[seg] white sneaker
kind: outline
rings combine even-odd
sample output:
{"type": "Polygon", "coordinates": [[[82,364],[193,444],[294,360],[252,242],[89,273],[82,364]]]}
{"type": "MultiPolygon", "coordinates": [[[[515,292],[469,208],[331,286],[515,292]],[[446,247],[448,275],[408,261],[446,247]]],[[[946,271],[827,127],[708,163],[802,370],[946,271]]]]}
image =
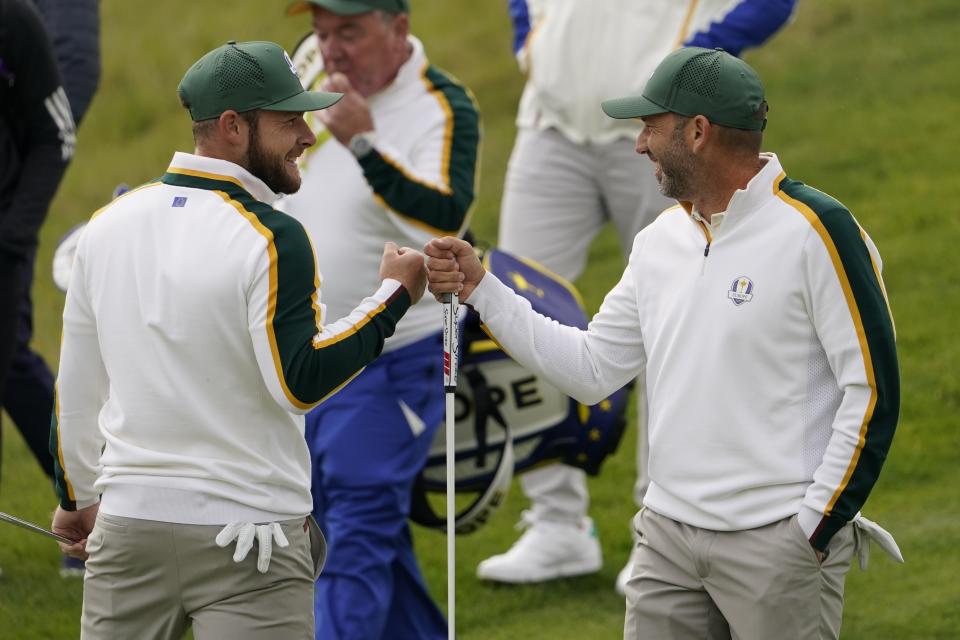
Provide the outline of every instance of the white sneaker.
{"type": "Polygon", "coordinates": [[[617,575],[615,586],[616,593],[621,596],[625,596],[625,591],[626,585],[630,577],[631,577],[636,558],[635,555],[639,547],[635,544],[631,552],[627,562],[617,575]]]}
{"type": "Polygon", "coordinates": [[[508,583],[535,583],[563,577],[582,575],[599,571],[602,566],[602,554],[592,519],[585,517],[577,524],[540,520],[528,511],[524,511],[517,528],[526,530],[507,552],[484,560],[478,565],[477,574],[480,579],[508,583]]]}

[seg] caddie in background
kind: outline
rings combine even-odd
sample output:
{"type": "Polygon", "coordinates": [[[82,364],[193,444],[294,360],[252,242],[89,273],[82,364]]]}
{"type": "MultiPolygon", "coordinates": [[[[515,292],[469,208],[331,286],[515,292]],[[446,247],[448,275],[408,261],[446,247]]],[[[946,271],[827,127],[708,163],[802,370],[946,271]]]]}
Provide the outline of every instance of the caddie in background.
{"type": "MultiPolygon", "coordinates": [[[[377,254],[385,241],[421,246],[433,235],[459,235],[465,230],[475,195],[478,170],[479,118],[476,105],[464,87],[428,61],[421,41],[411,35],[408,0],[312,0],[293,3],[287,12],[310,15],[313,30],[296,49],[293,60],[306,87],[344,93],[341,103],[308,119],[319,143],[301,158],[304,188],[277,205],[304,224],[316,249],[328,307],[335,314],[350,308],[377,279],[377,254]]],[[[414,481],[426,461],[436,428],[443,422],[441,307],[429,296],[411,308],[384,347],[384,354],[336,395],[307,416],[307,440],[312,454],[314,513],[328,538],[331,557],[316,586],[317,639],[416,640],[448,637],[444,617],[428,593],[414,554],[408,519],[414,481]]]]}
{"type": "Polygon", "coordinates": [[[593,403],[645,370],[649,396],[650,484],[634,523],[639,541],[626,591],[625,638],[837,638],[841,627],[844,580],[856,548],[872,536],[892,554],[900,555],[890,535],[858,514],[876,481],[891,444],[899,412],[899,377],[893,324],[881,276],[880,257],[871,239],[841,202],[786,175],[776,154],[760,152],[768,107],[761,81],[751,66],[721,50],[689,47],[667,55],[647,82],[641,95],[605,101],[602,109],[612,117],[644,120],[635,148],[653,162],[661,193],[681,201],[636,235],[626,270],[586,330],[558,325],[531,311],[529,304],[484,269],[469,244],[457,238],[434,239],[426,247],[432,293],[459,292],[461,301],[473,306],[495,338],[519,362],[586,404],[593,403]]]}
{"type": "Polygon", "coordinates": [[[195,153],[176,153],[164,176],[117,199],[96,213],[80,238],[67,295],[54,424],[50,434],[60,501],[52,529],[79,542],[62,546],[68,554],[87,559],[80,637],[179,639],[191,625],[195,639],[313,638],[313,588],[325,548],[310,514],[310,466],[302,416],[373,360],[405,311],[421,297],[426,277],[422,254],[387,243],[372,293],[342,319],[329,324],[320,300],[314,252],[301,224],[270,206],[279,193],[295,193],[302,183],[295,160],[316,141],[302,114],[336,104],[341,94],[304,91],[283,48],[271,42],[230,42],[204,55],[184,75],[177,92],[193,121],[195,153]]]}

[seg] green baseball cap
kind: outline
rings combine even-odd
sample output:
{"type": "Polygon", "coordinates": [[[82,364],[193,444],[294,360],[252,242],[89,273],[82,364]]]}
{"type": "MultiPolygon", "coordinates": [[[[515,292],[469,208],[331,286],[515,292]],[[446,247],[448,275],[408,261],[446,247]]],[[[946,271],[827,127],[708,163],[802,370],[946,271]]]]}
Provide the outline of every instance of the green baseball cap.
{"type": "Polygon", "coordinates": [[[309,11],[312,5],[324,8],[338,15],[356,15],[376,10],[380,10],[395,14],[402,13],[410,13],[409,0],[299,0],[289,5],[287,9],[287,15],[295,15],[309,11]]]}
{"type": "Polygon", "coordinates": [[[685,47],[668,54],[657,67],[645,85],[642,95],[625,97],[603,101],[601,106],[608,116],[619,119],[635,118],[670,112],[689,117],[703,115],[712,123],[737,129],[762,130],[766,127],[766,103],[763,86],[755,70],[742,60],[720,49],[708,49],[696,47],[685,47]]]}
{"type": "Polygon", "coordinates": [[[343,94],[336,93],[305,91],[288,54],[276,43],[265,41],[240,42],[231,41],[205,55],[190,67],[179,84],[177,92],[184,106],[188,108],[194,121],[216,118],[228,109],[243,112],[259,109],[274,111],[304,112],[324,109],[338,102],[343,94]]]}

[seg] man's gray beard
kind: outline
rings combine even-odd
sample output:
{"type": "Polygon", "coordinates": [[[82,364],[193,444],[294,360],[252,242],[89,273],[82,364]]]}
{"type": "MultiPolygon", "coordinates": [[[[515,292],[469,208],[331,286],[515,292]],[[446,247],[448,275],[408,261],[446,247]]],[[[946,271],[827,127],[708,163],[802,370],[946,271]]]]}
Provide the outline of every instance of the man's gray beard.
{"type": "Polygon", "coordinates": [[[675,133],[668,151],[660,156],[660,163],[661,179],[659,185],[659,190],[664,196],[678,200],[691,200],[692,186],[697,169],[695,157],[683,148],[681,141],[675,133]]]}
{"type": "Polygon", "coordinates": [[[690,178],[689,174],[685,172],[670,176],[664,172],[661,164],[662,177],[659,186],[660,192],[666,197],[678,200],[688,200],[690,191],[690,178]]]}

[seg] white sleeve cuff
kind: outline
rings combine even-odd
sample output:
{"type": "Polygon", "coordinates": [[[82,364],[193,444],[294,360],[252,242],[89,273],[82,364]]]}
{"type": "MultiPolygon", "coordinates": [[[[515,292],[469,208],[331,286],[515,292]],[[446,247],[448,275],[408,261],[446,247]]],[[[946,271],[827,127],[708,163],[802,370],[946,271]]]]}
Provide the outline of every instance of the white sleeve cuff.
{"type": "Polygon", "coordinates": [[[808,540],[811,539],[816,529],[824,517],[824,514],[805,506],[801,506],[798,516],[798,522],[808,540]]]}
{"type": "Polygon", "coordinates": [[[403,287],[403,284],[398,280],[390,278],[383,279],[379,288],[372,296],[374,298],[381,301],[388,300],[398,289],[403,287]]]}

